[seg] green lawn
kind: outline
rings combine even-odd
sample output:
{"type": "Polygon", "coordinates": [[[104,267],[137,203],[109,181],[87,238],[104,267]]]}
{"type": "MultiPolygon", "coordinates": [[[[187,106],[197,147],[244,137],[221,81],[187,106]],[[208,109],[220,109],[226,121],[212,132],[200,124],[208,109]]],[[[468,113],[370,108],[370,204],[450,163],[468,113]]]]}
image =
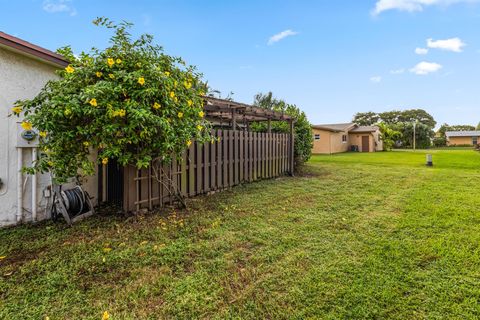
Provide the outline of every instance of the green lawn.
{"type": "Polygon", "coordinates": [[[0,256],[6,256],[0,263],[0,319],[41,319],[47,315],[51,319],[101,319],[103,312],[108,311],[113,319],[199,318],[206,319],[300,319],[315,318],[338,319],[472,319],[480,317],[480,153],[469,150],[434,150],[434,168],[424,167],[425,152],[398,152],[325,156],[314,156],[302,176],[288,177],[241,186],[230,191],[190,200],[188,212],[171,211],[128,218],[101,215],[69,228],[53,223],[0,230],[0,256]]]}

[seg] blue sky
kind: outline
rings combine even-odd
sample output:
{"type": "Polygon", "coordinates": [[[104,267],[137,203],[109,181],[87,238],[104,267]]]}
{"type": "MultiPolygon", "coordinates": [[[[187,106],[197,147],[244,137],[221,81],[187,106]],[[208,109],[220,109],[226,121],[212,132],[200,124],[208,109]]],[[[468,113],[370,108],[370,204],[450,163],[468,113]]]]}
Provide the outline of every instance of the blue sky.
{"type": "Polygon", "coordinates": [[[152,0],[121,1],[65,0],[0,0],[0,30],[50,49],[70,44],[76,53],[94,46],[101,48],[106,46],[109,35],[102,29],[92,26],[91,21],[98,16],[106,16],[116,21],[125,20],[135,23],[133,34],[152,33],[168,54],[181,56],[189,63],[197,66],[211,86],[226,94],[233,90],[235,100],[251,103],[256,92],[273,91],[275,95],[297,105],[306,112],[312,123],[348,122],[357,111],[379,111],[407,108],[423,108],[432,113],[439,123],[462,124],[477,124],[480,120],[480,0],[284,0],[271,1],[251,0],[236,1],[152,0]]]}

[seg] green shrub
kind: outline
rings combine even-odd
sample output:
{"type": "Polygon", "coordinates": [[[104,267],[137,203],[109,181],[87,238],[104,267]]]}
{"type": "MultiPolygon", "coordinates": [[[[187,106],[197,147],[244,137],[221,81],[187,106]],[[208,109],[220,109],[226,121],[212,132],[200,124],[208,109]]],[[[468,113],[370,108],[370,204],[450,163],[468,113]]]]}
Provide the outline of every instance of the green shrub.
{"type": "MultiPolygon", "coordinates": [[[[265,94],[260,93],[255,96],[253,105],[266,109],[285,113],[293,118],[295,122],[294,127],[294,149],[295,165],[298,166],[302,165],[310,159],[313,145],[313,135],[311,125],[308,120],[305,113],[299,109],[296,105],[286,103],[284,100],[274,98],[272,92],[265,94]]],[[[271,122],[271,128],[272,132],[286,133],[290,132],[289,124],[285,122],[271,122]]],[[[255,131],[263,132],[267,131],[267,124],[264,122],[252,123],[251,129],[255,131]]]]}
{"type": "Polygon", "coordinates": [[[132,25],[128,23],[114,24],[106,18],[99,18],[93,23],[112,29],[111,46],[101,51],[95,48],[89,53],[83,53],[76,58],[68,46],[58,51],[71,61],[67,68],[58,72],[59,80],[49,82],[34,99],[21,101],[11,110],[17,115],[25,113],[24,128],[36,127],[40,132],[40,147],[43,152],[33,168],[27,171],[51,171],[59,181],[81,174],[93,174],[95,165],[90,155],[98,150],[98,161],[104,164],[113,158],[123,165],[132,164],[139,168],[146,167],[155,159],[169,160],[173,154],[178,154],[188,146],[193,138],[203,141],[210,141],[209,124],[204,120],[203,98],[205,87],[194,67],[186,65],[182,59],[164,54],[161,47],[152,44],[153,36],[143,35],[133,41],[127,30],[132,25]]]}

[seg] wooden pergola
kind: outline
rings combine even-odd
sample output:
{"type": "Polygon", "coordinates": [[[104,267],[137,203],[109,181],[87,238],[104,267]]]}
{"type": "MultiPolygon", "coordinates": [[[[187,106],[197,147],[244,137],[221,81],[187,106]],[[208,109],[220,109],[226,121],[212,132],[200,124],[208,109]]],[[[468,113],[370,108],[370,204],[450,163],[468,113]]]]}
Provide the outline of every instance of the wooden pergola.
{"type": "Polygon", "coordinates": [[[249,131],[251,122],[268,122],[267,127],[267,133],[271,133],[271,121],[281,121],[289,123],[290,155],[291,169],[294,165],[294,119],[285,113],[266,109],[243,103],[211,97],[204,97],[205,102],[204,107],[206,117],[212,124],[217,125],[228,124],[232,130],[237,130],[240,124],[244,124],[241,128],[242,130],[249,131]]]}
{"type": "MultiPolygon", "coordinates": [[[[204,109],[205,109],[207,119],[214,124],[221,123],[229,123],[232,129],[236,130],[237,124],[244,123],[247,129],[250,122],[260,122],[267,121],[269,124],[273,121],[281,121],[293,123],[293,118],[285,113],[266,109],[246,104],[233,101],[209,97],[204,97],[205,101],[204,109]]],[[[270,125],[268,126],[270,133],[270,125]]]]}

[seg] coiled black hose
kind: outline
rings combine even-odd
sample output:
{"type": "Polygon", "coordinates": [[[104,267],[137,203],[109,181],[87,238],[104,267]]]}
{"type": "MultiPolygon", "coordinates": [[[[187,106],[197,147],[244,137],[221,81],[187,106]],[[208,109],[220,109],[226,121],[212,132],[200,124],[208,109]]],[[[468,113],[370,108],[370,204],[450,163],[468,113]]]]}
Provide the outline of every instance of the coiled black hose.
{"type": "Polygon", "coordinates": [[[85,196],[81,188],[73,188],[75,189],[64,190],[63,192],[67,201],[66,206],[68,213],[73,216],[78,215],[82,213],[85,206],[85,196]]]}

